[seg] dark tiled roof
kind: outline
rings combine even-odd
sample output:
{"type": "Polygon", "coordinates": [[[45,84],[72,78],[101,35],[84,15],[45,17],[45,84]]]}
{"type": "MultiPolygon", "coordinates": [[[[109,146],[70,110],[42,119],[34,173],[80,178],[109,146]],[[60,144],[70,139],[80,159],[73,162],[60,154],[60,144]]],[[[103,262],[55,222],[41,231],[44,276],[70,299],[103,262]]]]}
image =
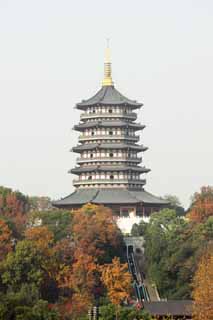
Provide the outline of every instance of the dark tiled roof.
{"type": "Polygon", "coordinates": [[[127,122],[123,121],[119,121],[115,120],[117,121],[92,121],[84,123],[80,123],[79,125],[75,125],[74,128],[74,130],[78,130],[80,131],[87,128],[102,127],[128,127],[132,128],[136,130],[141,130],[145,128],[145,127],[146,126],[135,123],[127,122]]]}
{"type": "Polygon", "coordinates": [[[84,109],[84,107],[95,105],[122,105],[128,105],[133,107],[134,108],[138,108],[142,106],[142,104],[137,102],[133,100],[131,100],[122,95],[118,90],[116,90],[114,86],[103,86],[94,96],[86,100],[84,100],[76,105],[78,109],[84,109]]]}
{"type": "Polygon", "coordinates": [[[139,202],[143,202],[147,204],[150,204],[154,203],[158,204],[167,203],[168,205],[168,202],[164,200],[153,195],[152,194],[145,191],[137,190],[131,191],[130,189],[130,194],[135,195],[133,196],[137,198],[139,202]]]}
{"type": "Polygon", "coordinates": [[[105,166],[101,165],[103,166],[91,166],[77,167],[68,171],[71,173],[76,173],[89,172],[106,171],[134,171],[144,173],[146,173],[150,171],[151,170],[144,167],[134,166],[105,166]]]}
{"type": "Polygon", "coordinates": [[[166,315],[175,316],[191,316],[192,314],[192,306],[193,302],[190,300],[172,300],[168,301],[148,302],[143,302],[144,306],[145,309],[153,316],[168,316],[166,315]]]}
{"type": "Polygon", "coordinates": [[[57,206],[60,205],[66,206],[73,205],[77,204],[82,205],[86,203],[92,202],[92,201],[96,196],[98,192],[98,189],[93,188],[85,190],[86,189],[79,189],[74,192],[66,197],[58,201],[53,202],[53,205],[57,206]]]}
{"type": "Polygon", "coordinates": [[[73,147],[71,151],[76,152],[80,152],[86,150],[93,150],[98,148],[99,149],[130,149],[138,151],[146,151],[148,148],[142,145],[125,144],[111,143],[99,143],[101,144],[93,143],[86,143],[88,144],[84,144],[73,147]]]}
{"type": "Polygon", "coordinates": [[[61,200],[54,202],[53,205],[57,207],[64,206],[70,206],[79,204],[80,205],[90,202],[90,203],[101,204],[125,204],[129,203],[134,204],[140,203],[158,205],[168,205],[168,202],[157,197],[145,191],[133,191],[123,188],[87,188],[85,189],[79,189],[67,197],[61,200]]]}

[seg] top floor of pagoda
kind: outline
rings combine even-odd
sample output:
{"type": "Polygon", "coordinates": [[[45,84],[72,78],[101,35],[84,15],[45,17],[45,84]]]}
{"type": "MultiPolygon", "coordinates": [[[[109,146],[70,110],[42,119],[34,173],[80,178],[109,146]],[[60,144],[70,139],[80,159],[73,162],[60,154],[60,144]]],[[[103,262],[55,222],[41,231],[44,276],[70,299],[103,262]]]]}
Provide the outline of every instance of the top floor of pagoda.
{"type": "Polygon", "coordinates": [[[135,100],[132,100],[126,97],[119,92],[114,86],[112,79],[111,68],[110,53],[109,46],[108,48],[107,46],[105,55],[104,72],[104,78],[102,82],[102,87],[95,95],[90,98],[86,100],[82,100],[81,102],[76,104],[76,109],[86,110],[90,107],[111,106],[115,106],[128,107],[132,109],[136,109],[141,107],[143,103],[139,103],[135,100]]]}
{"type": "Polygon", "coordinates": [[[92,97],[86,100],[82,100],[82,102],[76,104],[76,108],[78,109],[85,110],[89,107],[94,106],[92,107],[107,106],[122,106],[126,107],[127,106],[131,108],[131,109],[135,109],[139,108],[144,104],[138,102],[134,100],[131,100],[122,95],[117,89],[115,89],[114,85],[109,86],[105,86],[103,85],[101,89],[92,97]]]}

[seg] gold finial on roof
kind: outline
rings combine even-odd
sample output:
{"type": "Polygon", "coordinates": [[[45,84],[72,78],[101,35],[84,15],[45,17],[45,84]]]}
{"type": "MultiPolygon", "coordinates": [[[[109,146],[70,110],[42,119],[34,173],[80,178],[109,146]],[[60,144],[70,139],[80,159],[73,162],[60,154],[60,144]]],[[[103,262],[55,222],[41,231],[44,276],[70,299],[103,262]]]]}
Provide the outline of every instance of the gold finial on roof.
{"type": "Polygon", "coordinates": [[[111,69],[110,52],[109,43],[109,39],[107,39],[107,46],[105,50],[105,54],[104,71],[104,80],[102,81],[102,85],[105,86],[113,86],[113,83],[111,73],[111,69]]]}

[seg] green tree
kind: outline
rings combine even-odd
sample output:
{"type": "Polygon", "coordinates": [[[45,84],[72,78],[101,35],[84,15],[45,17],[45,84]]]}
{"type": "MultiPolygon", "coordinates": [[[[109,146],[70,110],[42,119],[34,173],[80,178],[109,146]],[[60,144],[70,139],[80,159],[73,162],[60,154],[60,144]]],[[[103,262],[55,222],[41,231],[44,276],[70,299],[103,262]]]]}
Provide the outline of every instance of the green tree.
{"type": "MultiPolygon", "coordinates": [[[[149,317],[149,314],[142,310],[136,310],[135,308],[121,307],[120,308],[118,314],[119,320],[150,320],[152,319],[150,315],[149,317]]],[[[115,318],[116,311],[115,306],[111,304],[107,304],[100,307],[100,320],[114,320],[115,318]]]]}
{"type": "Polygon", "coordinates": [[[2,280],[3,284],[8,285],[6,286],[14,291],[12,292],[17,292],[21,289],[22,285],[30,283],[35,285],[36,287],[40,287],[42,281],[44,277],[44,271],[42,267],[42,264],[44,260],[38,249],[32,242],[27,240],[23,240],[17,244],[15,252],[9,253],[7,257],[2,266],[2,280]]]}
{"type": "Polygon", "coordinates": [[[54,235],[55,242],[65,238],[70,237],[72,220],[72,214],[70,211],[60,210],[49,210],[47,211],[41,211],[31,212],[28,219],[29,223],[31,226],[38,225],[46,226],[54,235]]]}
{"type": "Polygon", "coordinates": [[[0,295],[0,320],[59,320],[59,316],[57,311],[49,308],[48,302],[43,300],[38,299],[38,295],[36,294],[36,290],[32,291],[32,287],[30,290],[30,285],[23,287],[21,291],[17,293],[10,293],[6,295],[0,295]]]}
{"type": "Polygon", "coordinates": [[[136,237],[143,236],[145,235],[146,231],[147,223],[146,223],[143,221],[142,220],[139,224],[135,224],[132,226],[131,235],[136,237]]]}
{"type": "Polygon", "coordinates": [[[168,201],[170,204],[170,208],[175,210],[178,217],[179,216],[184,216],[185,214],[185,210],[180,201],[178,197],[174,195],[168,194],[164,196],[163,199],[168,201]]]}

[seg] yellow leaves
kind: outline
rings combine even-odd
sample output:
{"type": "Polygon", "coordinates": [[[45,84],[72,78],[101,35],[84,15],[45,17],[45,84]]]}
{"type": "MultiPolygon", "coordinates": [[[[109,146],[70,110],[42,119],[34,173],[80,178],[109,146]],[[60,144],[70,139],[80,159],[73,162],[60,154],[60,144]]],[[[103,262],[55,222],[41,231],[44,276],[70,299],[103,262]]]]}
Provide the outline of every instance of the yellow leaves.
{"type": "Polygon", "coordinates": [[[194,302],[195,300],[193,311],[194,311],[193,320],[213,320],[213,252],[211,246],[206,253],[205,253],[201,259],[196,273],[194,278],[193,285],[194,289],[193,294],[194,302]]]}
{"type": "Polygon", "coordinates": [[[101,279],[103,282],[106,288],[107,288],[108,296],[112,303],[116,305],[120,305],[122,301],[123,301],[129,297],[130,290],[131,286],[131,276],[128,270],[128,265],[126,264],[121,264],[119,258],[115,257],[112,262],[112,264],[106,264],[102,266],[100,266],[100,270],[102,274],[101,279]]]}
{"type": "Polygon", "coordinates": [[[25,235],[26,239],[33,241],[38,248],[42,250],[46,250],[53,242],[53,235],[51,231],[45,226],[37,226],[39,227],[34,227],[30,228],[25,231],[25,235]]]}

